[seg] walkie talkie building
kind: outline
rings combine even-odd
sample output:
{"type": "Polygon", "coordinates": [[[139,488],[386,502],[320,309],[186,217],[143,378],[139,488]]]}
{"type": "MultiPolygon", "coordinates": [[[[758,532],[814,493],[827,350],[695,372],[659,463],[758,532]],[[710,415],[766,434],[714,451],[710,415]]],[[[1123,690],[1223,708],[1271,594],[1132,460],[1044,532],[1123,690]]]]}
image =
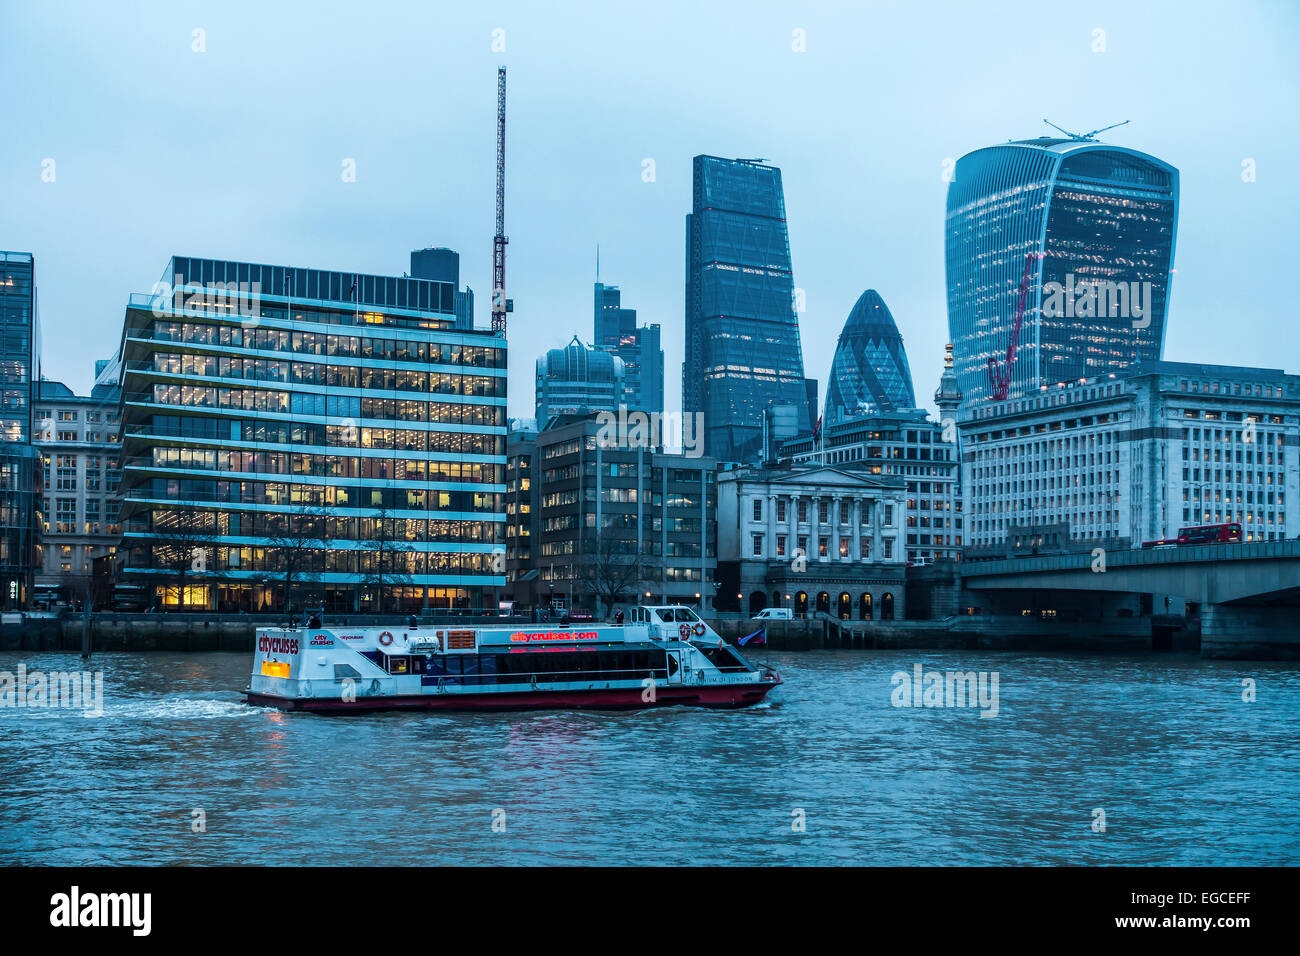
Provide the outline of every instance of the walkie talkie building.
{"type": "Polygon", "coordinates": [[[1161,359],[1177,225],[1178,170],[1150,155],[1084,138],[1043,137],[976,150],[959,159],[948,191],[945,233],[949,331],[954,348],[956,373],[966,406],[1021,395],[1047,385],[1116,372],[1140,362],[1161,359]]]}
{"type": "Polygon", "coordinates": [[[793,406],[798,432],[809,430],[809,402],[793,295],[793,280],[780,170],[753,160],[731,160],[708,156],[695,156],[693,209],[687,218],[686,355],[683,371],[683,411],[702,414],[705,455],[728,461],[747,461],[761,454],[763,411],[773,405],[793,406]]]}

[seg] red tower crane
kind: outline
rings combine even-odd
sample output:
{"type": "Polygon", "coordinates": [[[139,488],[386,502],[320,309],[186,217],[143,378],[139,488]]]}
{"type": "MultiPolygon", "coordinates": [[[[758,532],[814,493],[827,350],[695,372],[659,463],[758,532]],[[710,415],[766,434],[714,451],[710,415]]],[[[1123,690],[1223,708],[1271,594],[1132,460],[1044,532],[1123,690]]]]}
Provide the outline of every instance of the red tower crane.
{"type": "Polygon", "coordinates": [[[498,71],[497,148],[496,157],[496,212],[493,251],[492,331],[496,334],[505,337],[507,326],[507,313],[513,310],[513,302],[505,298],[505,248],[508,240],[504,233],[504,181],[506,101],[506,67],[500,67],[498,71]]]}
{"type": "Polygon", "coordinates": [[[1041,257],[1041,253],[1032,252],[1027,254],[1019,287],[1017,307],[1006,355],[1005,364],[1000,367],[996,359],[990,355],[987,361],[988,377],[994,400],[1004,400],[1008,397],[1012,369],[1017,353],[1019,336],[1023,325],[1023,317],[1034,260],[1041,257]]]}

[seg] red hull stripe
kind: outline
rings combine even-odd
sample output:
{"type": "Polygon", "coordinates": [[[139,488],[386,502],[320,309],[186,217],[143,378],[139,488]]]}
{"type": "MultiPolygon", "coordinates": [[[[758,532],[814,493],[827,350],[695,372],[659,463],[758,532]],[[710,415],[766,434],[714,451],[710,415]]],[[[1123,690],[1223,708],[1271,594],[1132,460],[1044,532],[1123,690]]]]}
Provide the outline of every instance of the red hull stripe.
{"type": "Polygon", "coordinates": [[[337,699],[303,698],[293,699],[250,692],[247,697],[248,704],[277,707],[281,709],[321,712],[354,712],[384,710],[519,710],[546,709],[641,709],[659,706],[680,705],[722,708],[745,707],[758,702],[776,685],[776,681],[758,684],[739,684],[716,686],[672,686],[656,688],[656,699],[652,702],[643,700],[641,688],[622,688],[580,691],[410,695],[385,697],[361,697],[353,701],[337,699]]]}

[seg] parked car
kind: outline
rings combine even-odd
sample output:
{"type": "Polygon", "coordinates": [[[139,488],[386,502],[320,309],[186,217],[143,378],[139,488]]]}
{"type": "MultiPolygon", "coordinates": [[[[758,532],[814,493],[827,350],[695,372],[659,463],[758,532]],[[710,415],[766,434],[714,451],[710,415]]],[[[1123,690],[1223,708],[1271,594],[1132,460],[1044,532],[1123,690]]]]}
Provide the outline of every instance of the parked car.
{"type": "Polygon", "coordinates": [[[788,608],[765,608],[757,614],[753,616],[752,620],[793,620],[793,610],[788,608]]]}

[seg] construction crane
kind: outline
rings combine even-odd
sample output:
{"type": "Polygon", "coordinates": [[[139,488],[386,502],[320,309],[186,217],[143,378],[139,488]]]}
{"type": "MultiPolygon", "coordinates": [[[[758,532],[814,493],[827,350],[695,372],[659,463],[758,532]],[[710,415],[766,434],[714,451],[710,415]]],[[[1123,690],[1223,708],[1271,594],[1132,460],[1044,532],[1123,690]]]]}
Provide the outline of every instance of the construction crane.
{"type": "Polygon", "coordinates": [[[994,357],[990,356],[987,361],[988,376],[993,399],[997,401],[1005,400],[1008,396],[1012,371],[1018,347],[1018,341],[1023,323],[1023,317],[1034,260],[1040,257],[1042,253],[1030,252],[1026,256],[1018,293],[1018,301],[1004,366],[1000,367],[994,357]]]}
{"type": "Polygon", "coordinates": [[[1060,132],[1068,138],[1075,141],[1082,142],[1090,141],[1094,140],[1097,135],[1118,127],[1128,124],[1128,120],[1086,133],[1082,134],[1078,134],[1072,133],[1043,118],[1043,122],[1060,132]]]}
{"type": "Polygon", "coordinates": [[[504,232],[504,197],[506,90],[506,67],[500,67],[498,71],[498,90],[496,168],[496,213],[493,249],[492,329],[495,335],[505,336],[507,328],[507,313],[513,310],[513,302],[505,297],[505,248],[508,240],[504,232]]]}

